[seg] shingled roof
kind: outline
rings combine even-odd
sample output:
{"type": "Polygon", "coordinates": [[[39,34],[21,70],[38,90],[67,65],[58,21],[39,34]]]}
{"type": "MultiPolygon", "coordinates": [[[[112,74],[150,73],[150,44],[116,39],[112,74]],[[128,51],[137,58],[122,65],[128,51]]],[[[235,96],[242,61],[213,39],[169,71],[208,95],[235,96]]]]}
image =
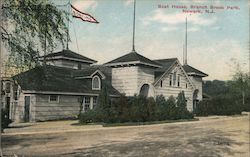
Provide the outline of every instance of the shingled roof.
{"type": "MultiPolygon", "coordinates": [[[[72,73],[77,70],[47,65],[45,66],[39,66],[35,68],[25,72],[17,75],[12,78],[20,85],[22,90],[34,91],[41,92],[57,92],[78,93],[79,95],[86,94],[98,94],[101,92],[97,90],[92,90],[92,80],[90,79],[74,79],[73,75],[72,73]]],[[[118,91],[112,87],[110,77],[108,76],[105,81],[107,85],[108,90],[111,95],[119,95],[118,91]]]]}
{"type": "Polygon", "coordinates": [[[139,64],[148,66],[157,67],[157,68],[162,66],[160,64],[145,57],[141,55],[134,51],[131,52],[125,55],[115,59],[109,62],[105,63],[106,66],[117,66],[122,65],[135,64],[139,64]]]}
{"type": "Polygon", "coordinates": [[[159,72],[164,72],[172,66],[177,60],[177,58],[169,58],[167,59],[163,59],[153,60],[156,62],[162,65],[162,67],[155,70],[159,72]]]}
{"type": "Polygon", "coordinates": [[[187,65],[183,65],[184,70],[185,70],[188,75],[192,75],[204,77],[208,76],[209,75],[201,71],[199,71],[199,70],[192,67],[192,66],[185,64],[187,65]]]}
{"type": "Polygon", "coordinates": [[[74,72],[72,73],[74,77],[84,77],[92,75],[95,71],[99,70],[104,74],[106,75],[104,76],[111,76],[111,68],[101,65],[95,65],[79,70],[72,71],[74,72]]]}
{"type": "MultiPolygon", "coordinates": [[[[94,60],[79,54],[74,52],[70,50],[62,50],[62,51],[54,53],[51,53],[45,56],[48,60],[55,59],[63,58],[65,59],[72,60],[76,60],[82,62],[92,63],[96,63],[97,61],[94,60]]],[[[40,57],[43,58],[44,58],[44,56],[40,57]]]]}
{"type": "Polygon", "coordinates": [[[156,62],[162,65],[162,66],[161,68],[157,68],[155,71],[155,82],[157,82],[164,73],[169,69],[171,68],[169,67],[173,67],[172,66],[175,62],[176,64],[177,58],[170,58],[166,59],[162,59],[154,60],[156,62]]]}

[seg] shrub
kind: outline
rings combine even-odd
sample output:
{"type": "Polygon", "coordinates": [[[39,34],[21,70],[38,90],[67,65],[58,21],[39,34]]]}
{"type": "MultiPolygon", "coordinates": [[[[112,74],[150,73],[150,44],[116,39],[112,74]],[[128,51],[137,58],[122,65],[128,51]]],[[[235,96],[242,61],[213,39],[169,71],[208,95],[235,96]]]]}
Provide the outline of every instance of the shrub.
{"type": "MultiPolygon", "coordinates": [[[[250,93],[247,94],[246,96],[245,105],[242,106],[243,107],[243,111],[250,112],[250,93]]],[[[250,91],[249,91],[250,92],[250,91]]]]}
{"type": "Polygon", "coordinates": [[[97,122],[99,121],[97,117],[98,117],[97,112],[94,110],[88,110],[88,111],[80,113],[79,116],[79,121],[81,124],[85,124],[90,123],[97,122]]]}
{"type": "Polygon", "coordinates": [[[178,106],[176,107],[178,107],[182,110],[186,110],[187,105],[185,96],[184,91],[183,91],[178,94],[176,105],[178,106]]]}
{"type": "Polygon", "coordinates": [[[184,93],[180,93],[177,101],[172,95],[166,100],[163,95],[157,96],[155,101],[152,97],[149,98],[141,96],[126,97],[123,95],[118,99],[114,101],[106,101],[109,100],[105,95],[100,98],[105,101],[100,102],[98,106],[93,110],[82,113],[79,116],[80,123],[84,124],[88,123],[97,122],[113,123],[128,122],[137,122],[156,121],[167,120],[188,119],[193,118],[193,114],[189,112],[186,108],[186,103],[184,93]]]}
{"type": "Polygon", "coordinates": [[[199,103],[198,104],[195,113],[199,116],[218,115],[228,115],[241,114],[241,112],[243,109],[243,107],[240,101],[235,97],[231,95],[222,95],[213,98],[209,100],[204,100],[199,103]]]}
{"type": "Polygon", "coordinates": [[[12,121],[8,118],[7,113],[8,112],[4,109],[2,109],[1,125],[1,132],[3,132],[6,127],[7,129],[9,125],[12,121]]]}

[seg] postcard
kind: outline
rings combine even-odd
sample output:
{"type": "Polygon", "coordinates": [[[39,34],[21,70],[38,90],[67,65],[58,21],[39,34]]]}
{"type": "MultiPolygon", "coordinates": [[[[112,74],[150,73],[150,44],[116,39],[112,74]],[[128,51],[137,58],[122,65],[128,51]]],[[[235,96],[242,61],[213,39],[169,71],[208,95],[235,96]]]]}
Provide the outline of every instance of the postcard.
{"type": "Polygon", "coordinates": [[[250,153],[249,119],[250,111],[250,92],[249,9],[250,3],[246,0],[45,0],[10,0],[1,2],[1,13],[0,94],[1,115],[0,156],[42,156],[135,157],[201,157],[248,157],[250,153]]]}

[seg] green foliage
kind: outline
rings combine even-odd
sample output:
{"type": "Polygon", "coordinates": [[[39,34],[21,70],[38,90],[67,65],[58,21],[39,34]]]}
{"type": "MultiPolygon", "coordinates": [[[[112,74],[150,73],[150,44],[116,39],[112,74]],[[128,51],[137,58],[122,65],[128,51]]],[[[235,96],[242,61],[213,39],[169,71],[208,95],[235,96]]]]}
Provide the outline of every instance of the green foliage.
{"type": "Polygon", "coordinates": [[[230,114],[239,113],[238,109],[241,109],[243,111],[250,111],[250,74],[248,73],[244,73],[241,69],[237,63],[236,67],[236,71],[234,75],[233,74],[233,79],[229,81],[220,81],[216,80],[212,81],[206,81],[203,85],[203,91],[213,97],[212,98],[212,99],[205,102],[204,101],[199,104],[200,105],[198,110],[197,111],[200,115],[204,115],[219,114],[217,115],[226,114],[230,114]],[[216,109],[219,111],[214,111],[216,109]]]}
{"type": "Polygon", "coordinates": [[[203,92],[211,96],[216,96],[224,94],[228,92],[229,88],[226,81],[216,80],[212,80],[214,81],[204,81],[203,84],[203,92]]]}
{"type": "Polygon", "coordinates": [[[112,123],[136,122],[160,121],[165,120],[193,119],[193,114],[189,112],[186,108],[182,108],[187,105],[186,104],[184,93],[180,93],[180,98],[176,101],[174,97],[169,97],[168,100],[165,100],[164,96],[157,96],[155,101],[152,97],[147,98],[142,96],[125,97],[123,94],[120,98],[113,101],[107,101],[106,94],[104,93],[105,89],[100,96],[99,106],[93,110],[85,112],[80,114],[79,119],[81,123],[99,122],[112,123]],[[177,102],[179,103],[179,107],[177,107],[177,102]],[[110,104],[103,104],[108,103],[110,104]]]}
{"type": "Polygon", "coordinates": [[[1,121],[1,127],[2,131],[1,129],[2,133],[6,127],[7,128],[12,121],[7,117],[7,113],[6,110],[2,109],[2,113],[0,114],[2,114],[1,121]]]}
{"type": "Polygon", "coordinates": [[[9,59],[15,66],[22,67],[30,68],[38,63],[39,51],[46,49],[47,52],[52,52],[56,47],[60,45],[64,46],[65,41],[67,36],[66,21],[68,17],[66,12],[62,10],[57,8],[54,4],[47,0],[8,0],[3,2],[3,9],[2,18],[4,23],[2,28],[2,38],[5,45],[8,49],[10,53],[9,59]]]}
{"type": "Polygon", "coordinates": [[[185,110],[187,105],[186,100],[184,93],[184,91],[183,91],[179,93],[177,99],[177,107],[179,107],[181,109],[185,110]]]}
{"type": "Polygon", "coordinates": [[[98,112],[97,112],[94,110],[89,110],[83,113],[80,113],[78,119],[79,117],[79,122],[82,124],[86,124],[90,123],[97,122],[99,121],[98,116],[98,112]]]}
{"type": "Polygon", "coordinates": [[[228,115],[241,114],[243,107],[241,103],[237,97],[232,97],[232,95],[221,95],[223,96],[218,96],[213,98],[209,100],[204,100],[200,102],[198,104],[195,112],[197,116],[201,116],[216,115],[228,115]]]}

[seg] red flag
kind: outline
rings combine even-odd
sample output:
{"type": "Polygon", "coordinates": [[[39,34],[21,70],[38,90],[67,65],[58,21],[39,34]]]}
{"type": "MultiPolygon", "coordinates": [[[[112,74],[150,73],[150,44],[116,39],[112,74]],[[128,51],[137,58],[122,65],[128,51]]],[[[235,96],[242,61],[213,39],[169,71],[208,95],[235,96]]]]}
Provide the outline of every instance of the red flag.
{"type": "Polygon", "coordinates": [[[84,21],[92,23],[99,23],[94,17],[86,13],[84,13],[75,8],[73,5],[71,5],[72,9],[72,16],[76,18],[82,19],[84,21]]]}

